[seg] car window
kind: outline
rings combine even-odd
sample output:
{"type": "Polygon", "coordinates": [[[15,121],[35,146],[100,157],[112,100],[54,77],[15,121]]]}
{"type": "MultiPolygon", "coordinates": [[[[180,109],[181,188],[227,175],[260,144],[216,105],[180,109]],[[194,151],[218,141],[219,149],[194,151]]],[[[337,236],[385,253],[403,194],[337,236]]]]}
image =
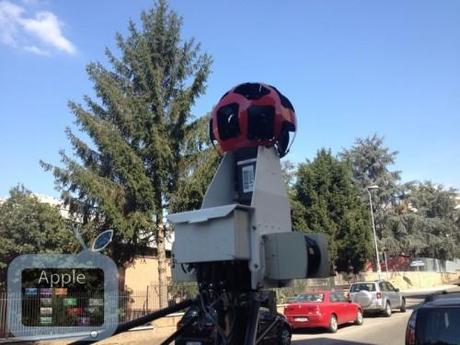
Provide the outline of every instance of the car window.
{"type": "Polygon", "coordinates": [[[333,302],[332,300],[332,296],[334,296],[334,302],[348,302],[348,299],[346,299],[343,293],[337,292],[333,292],[335,293],[331,293],[331,297],[330,298],[331,302],[333,302]]]}
{"type": "Polygon", "coordinates": [[[350,292],[358,292],[363,290],[373,292],[371,291],[375,291],[375,284],[373,283],[356,283],[351,286],[350,292]]]}
{"type": "Polygon", "coordinates": [[[385,284],[388,291],[395,291],[395,290],[391,283],[387,282],[385,284]]]}
{"type": "Polygon", "coordinates": [[[387,288],[386,284],[384,282],[380,282],[379,285],[380,292],[381,291],[388,291],[387,288]]]}
{"type": "Polygon", "coordinates": [[[324,294],[301,294],[303,295],[299,295],[296,299],[296,302],[323,302],[324,298],[324,294]]]}
{"type": "Polygon", "coordinates": [[[335,295],[338,303],[339,302],[348,302],[348,300],[344,295],[342,292],[336,292],[335,295]]]}
{"type": "Polygon", "coordinates": [[[416,334],[417,344],[451,344],[453,345],[460,344],[460,324],[460,308],[426,308],[418,310],[416,324],[416,334]]]}

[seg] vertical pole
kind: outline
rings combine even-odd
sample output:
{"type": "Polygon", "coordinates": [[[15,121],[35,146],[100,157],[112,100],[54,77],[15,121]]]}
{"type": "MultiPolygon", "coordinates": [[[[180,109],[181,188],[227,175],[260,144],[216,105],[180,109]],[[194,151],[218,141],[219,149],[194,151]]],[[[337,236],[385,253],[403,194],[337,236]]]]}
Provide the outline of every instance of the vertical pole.
{"type": "Polygon", "coordinates": [[[386,279],[389,280],[388,272],[388,268],[387,255],[385,251],[383,251],[385,264],[386,272],[386,279]]]}
{"type": "Polygon", "coordinates": [[[376,258],[377,270],[379,281],[381,278],[381,273],[380,260],[378,250],[377,238],[375,226],[374,216],[373,212],[372,199],[371,193],[369,189],[367,189],[369,196],[370,207],[371,213],[371,217],[373,229],[374,244],[376,253],[376,258]]]}
{"type": "MultiPolygon", "coordinates": [[[[251,296],[252,302],[251,300],[246,309],[247,316],[246,327],[244,337],[244,345],[254,345],[256,342],[257,333],[259,317],[260,303],[257,299],[256,293],[251,296]]],[[[238,340],[235,344],[241,344],[238,340]]]]}

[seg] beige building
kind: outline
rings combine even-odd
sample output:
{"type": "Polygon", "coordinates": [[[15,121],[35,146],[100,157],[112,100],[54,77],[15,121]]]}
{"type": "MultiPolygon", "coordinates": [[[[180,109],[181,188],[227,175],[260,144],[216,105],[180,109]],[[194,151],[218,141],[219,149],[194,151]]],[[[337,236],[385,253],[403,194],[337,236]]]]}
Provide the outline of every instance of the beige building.
{"type": "MultiPolygon", "coordinates": [[[[137,310],[143,309],[150,310],[154,310],[159,308],[159,290],[158,267],[158,259],[154,256],[137,257],[133,263],[127,267],[124,273],[125,290],[130,294],[130,308],[137,310]]],[[[171,280],[171,272],[170,267],[168,264],[167,274],[169,287],[171,280]]],[[[171,294],[169,297],[174,298],[171,294]]]]}

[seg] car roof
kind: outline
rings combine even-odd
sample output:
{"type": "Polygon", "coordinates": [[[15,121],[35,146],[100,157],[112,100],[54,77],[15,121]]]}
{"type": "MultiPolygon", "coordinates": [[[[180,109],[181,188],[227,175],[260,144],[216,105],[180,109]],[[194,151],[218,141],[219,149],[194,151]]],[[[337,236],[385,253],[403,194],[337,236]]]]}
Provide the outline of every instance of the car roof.
{"type": "Polygon", "coordinates": [[[443,292],[436,294],[428,296],[425,300],[425,304],[421,306],[424,307],[432,307],[453,306],[459,306],[460,308],[460,292],[456,292],[448,293],[447,291],[443,291],[443,292]]]}
{"type": "Polygon", "coordinates": [[[305,295],[321,294],[325,294],[324,295],[331,293],[330,292],[329,290],[318,290],[316,291],[311,291],[303,292],[299,294],[298,295],[298,296],[305,295]]]}
{"type": "Polygon", "coordinates": [[[350,285],[361,284],[372,284],[380,282],[378,281],[363,281],[359,282],[355,282],[350,285]]]}

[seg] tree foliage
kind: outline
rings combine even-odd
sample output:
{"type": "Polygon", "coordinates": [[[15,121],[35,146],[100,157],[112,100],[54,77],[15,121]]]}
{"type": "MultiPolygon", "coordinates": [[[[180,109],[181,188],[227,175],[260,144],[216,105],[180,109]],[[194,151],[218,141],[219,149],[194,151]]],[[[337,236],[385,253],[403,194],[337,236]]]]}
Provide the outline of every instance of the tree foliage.
{"type": "Polygon", "coordinates": [[[333,156],[329,150],[321,149],[313,161],[300,164],[297,173],[292,195],[293,223],[294,229],[307,232],[316,232],[325,233],[329,240],[329,248],[331,256],[335,262],[338,271],[348,271],[352,265],[354,271],[358,271],[362,268],[368,257],[372,248],[371,239],[371,224],[368,210],[361,200],[359,192],[352,179],[351,172],[348,166],[333,156]]]}
{"type": "Polygon", "coordinates": [[[221,157],[216,149],[210,148],[208,144],[209,127],[209,114],[195,121],[191,126],[184,151],[184,158],[178,179],[177,189],[175,193],[171,195],[169,212],[178,212],[200,208],[205,192],[213,177],[221,157]]]}
{"type": "Polygon", "coordinates": [[[454,198],[456,194],[454,189],[445,189],[440,185],[436,185],[429,181],[422,183],[412,183],[408,185],[404,204],[409,206],[400,215],[400,226],[403,230],[404,237],[399,250],[408,252],[411,256],[420,256],[437,258],[446,260],[455,258],[459,253],[458,246],[460,238],[460,228],[458,222],[460,214],[459,210],[455,209],[456,204],[454,198]]]}
{"type": "Polygon", "coordinates": [[[399,239],[397,235],[399,226],[395,210],[399,205],[401,195],[400,176],[400,171],[390,169],[395,163],[398,152],[392,151],[384,145],[384,138],[375,134],[365,138],[358,138],[350,149],[346,149],[338,155],[349,164],[353,174],[353,178],[359,187],[364,202],[369,203],[367,187],[376,185],[379,189],[371,191],[371,196],[375,222],[376,231],[380,248],[391,251],[398,246],[399,239]],[[398,225],[395,227],[395,220],[398,225]]]}
{"type": "Polygon", "coordinates": [[[367,187],[371,185],[377,185],[379,189],[371,191],[377,233],[379,241],[379,248],[394,255],[426,256],[443,259],[452,258],[456,255],[458,239],[458,213],[455,209],[455,190],[444,190],[441,186],[437,186],[430,182],[421,183],[415,182],[400,184],[400,172],[391,169],[395,162],[397,151],[392,151],[384,145],[383,137],[375,135],[362,139],[357,139],[351,149],[345,150],[339,155],[349,163],[353,173],[354,180],[360,185],[363,200],[367,200],[367,187]]]}
{"type": "Polygon", "coordinates": [[[40,202],[33,194],[22,186],[18,186],[10,189],[10,196],[4,203],[0,204],[0,237],[2,240],[0,248],[0,284],[6,281],[6,269],[8,264],[17,256],[25,254],[50,253],[69,253],[74,251],[80,246],[74,239],[68,223],[61,215],[58,208],[45,203],[40,202]]]}
{"type": "Polygon", "coordinates": [[[367,186],[376,185],[380,188],[372,192],[374,211],[377,213],[384,209],[389,208],[397,203],[400,192],[399,184],[401,171],[391,170],[391,168],[395,163],[398,152],[392,151],[384,145],[384,138],[375,134],[373,136],[362,138],[358,138],[350,149],[346,149],[338,155],[344,160],[349,162],[354,179],[360,188],[364,197],[367,198],[367,186]]]}
{"type": "MultiPolygon", "coordinates": [[[[210,149],[203,142],[203,120],[194,121],[190,110],[198,97],[204,93],[208,76],[210,72],[211,58],[200,51],[200,46],[193,40],[182,40],[181,35],[182,19],[168,7],[165,0],[159,0],[153,9],[142,13],[140,29],[132,20],[129,24],[127,38],[117,33],[116,41],[121,54],[120,58],[106,48],[110,68],[98,62],[90,63],[87,67],[87,72],[96,92],[97,100],[84,95],[84,105],[73,101],[69,104],[80,130],[90,137],[91,141],[85,141],[68,128],[66,132],[74,150],[75,159],[62,152],[63,167],[56,167],[43,163],[45,168],[52,171],[56,179],[56,183],[71,211],[83,219],[83,227],[88,234],[94,229],[113,228],[115,233],[110,255],[120,264],[125,264],[154,241],[158,252],[160,285],[166,285],[165,236],[168,228],[163,218],[171,207],[178,208],[195,203],[208,176],[206,171],[201,171],[203,160],[212,166],[211,159],[204,154],[210,149]],[[191,187],[183,180],[194,176],[200,181],[191,187]]],[[[166,289],[159,294],[163,306],[166,302],[166,289]]]]}

